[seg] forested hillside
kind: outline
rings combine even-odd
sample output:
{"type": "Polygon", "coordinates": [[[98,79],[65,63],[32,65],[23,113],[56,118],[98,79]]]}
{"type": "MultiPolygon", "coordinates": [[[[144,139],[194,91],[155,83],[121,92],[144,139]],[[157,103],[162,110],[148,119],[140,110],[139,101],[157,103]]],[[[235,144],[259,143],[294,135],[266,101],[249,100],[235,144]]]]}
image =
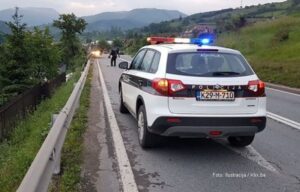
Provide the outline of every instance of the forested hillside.
{"type": "Polygon", "coordinates": [[[247,58],[258,74],[264,81],[292,86],[295,87],[300,87],[300,33],[300,17],[285,16],[279,19],[257,23],[253,25],[242,28],[241,30],[220,35],[217,42],[218,45],[224,46],[240,50],[247,58]]]}
{"type": "Polygon", "coordinates": [[[133,32],[143,33],[148,34],[172,34],[179,35],[183,33],[184,31],[193,29],[196,26],[200,24],[211,24],[216,26],[216,32],[221,33],[227,31],[234,30],[237,28],[245,26],[243,25],[254,23],[258,21],[263,21],[271,19],[275,19],[282,16],[298,14],[300,9],[299,9],[299,0],[290,0],[280,3],[271,3],[262,5],[252,6],[247,6],[242,8],[230,9],[225,9],[221,10],[202,13],[194,14],[190,16],[184,18],[180,18],[155,24],[155,23],[140,29],[133,30],[133,32]]]}

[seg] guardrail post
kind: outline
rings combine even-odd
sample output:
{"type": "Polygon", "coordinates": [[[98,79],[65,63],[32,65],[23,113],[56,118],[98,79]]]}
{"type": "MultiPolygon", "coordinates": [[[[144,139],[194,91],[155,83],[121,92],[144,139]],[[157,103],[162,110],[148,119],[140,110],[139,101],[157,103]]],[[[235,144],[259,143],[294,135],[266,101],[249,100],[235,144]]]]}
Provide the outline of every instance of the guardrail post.
{"type": "Polygon", "coordinates": [[[54,159],[55,161],[55,168],[53,172],[53,174],[57,175],[60,174],[61,168],[60,164],[61,166],[61,151],[57,151],[56,158],[54,159]]]}
{"type": "MultiPolygon", "coordinates": [[[[55,151],[53,151],[53,159],[55,162],[55,167],[53,173],[53,174],[57,175],[60,174],[61,166],[60,167],[61,161],[61,151],[59,150],[55,151]]],[[[51,127],[52,127],[58,116],[58,114],[53,114],[52,116],[52,120],[51,124],[52,123],[51,127]]]]}

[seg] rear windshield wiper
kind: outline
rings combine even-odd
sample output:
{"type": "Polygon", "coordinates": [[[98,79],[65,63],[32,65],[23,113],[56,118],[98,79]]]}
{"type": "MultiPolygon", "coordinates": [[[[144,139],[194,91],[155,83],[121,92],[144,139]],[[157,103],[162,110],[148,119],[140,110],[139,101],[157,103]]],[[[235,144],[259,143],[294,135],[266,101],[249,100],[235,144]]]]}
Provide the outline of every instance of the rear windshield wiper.
{"type": "Polygon", "coordinates": [[[212,75],[215,76],[229,76],[234,75],[232,76],[239,75],[241,74],[236,72],[230,71],[221,71],[217,72],[213,72],[212,75]]]}

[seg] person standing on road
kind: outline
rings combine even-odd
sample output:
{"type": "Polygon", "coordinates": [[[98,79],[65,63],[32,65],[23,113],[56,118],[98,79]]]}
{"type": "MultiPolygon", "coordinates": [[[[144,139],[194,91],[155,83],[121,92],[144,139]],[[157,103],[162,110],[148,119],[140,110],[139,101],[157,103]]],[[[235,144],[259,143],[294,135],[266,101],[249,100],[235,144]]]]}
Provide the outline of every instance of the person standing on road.
{"type": "Polygon", "coordinates": [[[115,66],[114,67],[116,66],[116,60],[118,55],[120,57],[119,53],[119,49],[117,48],[113,48],[115,49],[112,49],[108,58],[111,58],[111,66],[115,66]]]}

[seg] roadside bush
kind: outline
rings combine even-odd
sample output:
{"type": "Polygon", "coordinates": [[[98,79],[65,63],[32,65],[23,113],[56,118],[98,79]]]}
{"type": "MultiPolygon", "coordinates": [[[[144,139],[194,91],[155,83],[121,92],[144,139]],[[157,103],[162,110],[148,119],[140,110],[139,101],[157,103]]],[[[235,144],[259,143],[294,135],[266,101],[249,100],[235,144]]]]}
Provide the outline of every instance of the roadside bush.
{"type": "Polygon", "coordinates": [[[288,28],[283,28],[276,32],[272,40],[273,45],[277,43],[283,42],[288,40],[289,38],[290,29],[288,28]]]}

